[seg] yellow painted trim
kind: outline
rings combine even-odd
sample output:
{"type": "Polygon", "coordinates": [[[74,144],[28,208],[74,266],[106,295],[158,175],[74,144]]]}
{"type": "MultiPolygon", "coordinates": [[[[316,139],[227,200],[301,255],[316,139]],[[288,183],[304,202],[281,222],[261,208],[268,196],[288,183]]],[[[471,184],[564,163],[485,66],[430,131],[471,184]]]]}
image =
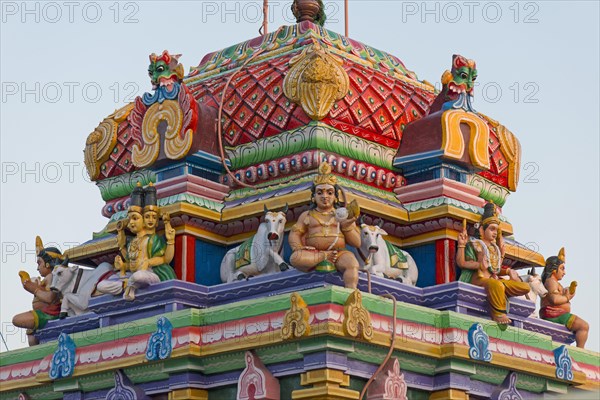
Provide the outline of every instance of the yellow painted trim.
{"type": "Polygon", "coordinates": [[[301,374],[301,386],[311,385],[317,383],[325,382],[336,383],[342,386],[349,386],[350,382],[350,377],[342,371],[328,368],[322,369],[309,371],[301,374]]]}
{"type": "Polygon", "coordinates": [[[175,390],[169,393],[168,400],[208,400],[209,398],[208,391],[202,389],[189,388],[183,389],[175,390]]]}
{"type": "Polygon", "coordinates": [[[347,201],[350,202],[356,199],[360,206],[361,210],[367,210],[371,214],[378,216],[385,217],[396,222],[401,222],[406,223],[409,219],[409,214],[407,210],[399,207],[395,207],[370,199],[350,193],[347,193],[347,201]]]}
{"type": "Polygon", "coordinates": [[[473,165],[487,170],[490,166],[488,146],[489,138],[489,129],[485,122],[477,115],[460,110],[448,110],[442,114],[442,145],[441,149],[446,157],[460,160],[464,154],[465,146],[463,135],[460,126],[463,122],[470,127],[469,150],[470,160],[473,165]]]}
{"type": "Polygon", "coordinates": [[[19,379],[13,380],[3,381],[0,386],[0,393],[17,389],[31,388],[44,385],[38,381],[37,377],[31,377],[29,378],[19,379]]]}
{"type": "MultiPolygon", "coordinates": [[[[457,231],[450,229],[444,228],[438,230],[417,235],[404,239],[401,242],[400,247],[409,247],[427,243],[431,243],[437,240],[444,239],[457,240],[458,235],[457,231]]],[[[390,238],[386,237],[386,240],[392,241],[390,238]]]]}
{"type": "Polygon", "coordinates": [[[529,249],[524,249],[506,242],[505,247],[506,254],[512,258],[517,260],[535,264],[541,266],[545,266],[545,260],[542,254],[529,249]]]}
{"type": "Polygon", "coordinates": [[[447,389],[443,390],[434,392],[430,395],[429,400],[469,400],[469,395],[467,392],[456,389],[447,389]]]}
{"type": "MultiPolygon", "coordinates": [[[[282,340],[281,329],[245,337],[242,341],[238,336],[227,341],[211,344],[191,344],[172,350],[171,359],[186,357],[206,357],[235,351],[254,350],[261,347],[279,344],[286,341],[282,340]]],[[[429,343],[402,336],[396,340],[395,350],[437,359],[456,358],[478,363],[470,359],[468,346],[455,343],[441,345],[429,343]]],[[[532,375],[537,375],[556,382],[555,367],[498,353],[494,353],[492,361],[485,364],[532,375]]],[[[146,360],[145,353],[123,359],[105,361],[91,364],[75,366],[73,378],[100,373],[117,369],[138,366],[150,363],[146,360]]],[[[316,337],[325,335],[344,338],[352,341],[367,342],[350,338],[344,334],[342,323],[334,322],[323,322],[311,326],[311,331],[308,337],[316,337]]],[[[25,387],[37,387],[51,382],[48,372],[38,374],[35,378],[19,379],[2,383],[2,392],[25,387]]],[[[587,382],[585,374],[574,370],[574,378],[569,384],[581,385],[588,390],[595,390],[599,387],[598,383],[587,382]]],[[[375,331],[372,339],[369,343],[384,348],[388,348],[390,344],[390,335],[385,332],[375,331]]]]}
{"type": "Polygon", "coordinates": [[[112,238],[94,243],[86,244],[69,249],[65,251],[65,256],[72,260],[92,257],[101,254],[110,252],[118,249],[117,239],[118,238],[114,237],[112,238]]]}
{"type": "Polygon", "coordinates": [[[359,400],[360,393],[351,389],[341,388],[338,385],[326,383],[313,388],[301,389],[292,391],[292,400],[304,400],[302,399],[312,400],[316,399],[323,400],[341,400],[345,399],[352,400],[359,400]]]}
{"type": "Polygon", "coordinates": [[[301,374],[301,385],[305,386],[310,385],[315,385],[311,388],[300,389],[292,391],[292,399],[296,400],[305,399],[324,399],[339,400],[343,399],[358,400],[360,393],[354,390],[342,388],[340,386],[350,386],[350,376],[339,370],[326,368],[324,369],[309,371],[301,374]]]}
{"type": "Polygon", "coordinates": [[[310,190],[279,196],[275,198],[269,199],[263,202],[254,202],[223,210],[222,217],[222,222],[229,222],[252,216],[262,215],[264,211],[264,206],[270,209],[276,209],[283,208],[287,202],[290,207],[299,204],[305,203],[310,201],[310,190]]]}
{"type": "Polygon", "coordinates": [[[591,382],[589,381],[584,384],[576,388],[583,390],[596,392],[600,392],[600,382],[591,382]]]}
{"type": "MultiPolygon", "coordinates": [[[[514,357],[498,353],[493,353],[492,361],[487,364],[532,375],[538,375],[556,381],[556,370],[554,366],[514,357]]],[[[442,358],[460,358],[472,361],[469,356],[469,347],[461,344],[452,343],[440,346],[442,358]]],[[[577,371],[573,371],[574,377],[570,383],[578,385],[584,384],[587,380],[585,374],[577,371]]]]}

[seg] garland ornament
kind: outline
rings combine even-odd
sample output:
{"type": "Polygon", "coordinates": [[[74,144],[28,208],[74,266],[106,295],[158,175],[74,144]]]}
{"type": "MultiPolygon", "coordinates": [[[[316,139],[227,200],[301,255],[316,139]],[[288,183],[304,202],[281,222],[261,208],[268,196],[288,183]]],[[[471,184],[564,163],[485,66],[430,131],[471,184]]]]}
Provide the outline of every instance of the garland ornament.
{"type": "Polygon", "coordinates": [[[343,60],[331,54],[319,44],[315,43],[290,60],[290,69],[284,80],[283,86],[285,96],[292,101],[300,105],[308,116],[315,121],[323,119],[329,112],[335,102],[345,97],[349,89],[349,78],[343,67],[343,60]]]}
{"type": "Polygon", "coordinates": [[[357,338],[360,334],[364,340],[370,341],[373,339],[374,333],[370,315],[367,309],[362,304],[362,293],[356,288],[349,296],[344,305],[344,317],[343,328],[345,335],[357,338]]]}
{"type": "Polygon", "coordinates": [[[296,291],[290,296],[291,308],[286,313],[285,315],[281,332],[282,339],[286,340],[294,338],[298,338],[310,335],[310,326],[309,321],[310,313],[307,305],[303,298],[296,291]]]}
{"type": "Polygon", "coordinates": [[[474,323],[471,327],[468,332],[469,351],[469,355],[471,359],[481,361],[490,362],[492,359],[492,353],[488,350],[489,344],[489,337],[484,330],[482,325],[478,323],[474,323]]]}

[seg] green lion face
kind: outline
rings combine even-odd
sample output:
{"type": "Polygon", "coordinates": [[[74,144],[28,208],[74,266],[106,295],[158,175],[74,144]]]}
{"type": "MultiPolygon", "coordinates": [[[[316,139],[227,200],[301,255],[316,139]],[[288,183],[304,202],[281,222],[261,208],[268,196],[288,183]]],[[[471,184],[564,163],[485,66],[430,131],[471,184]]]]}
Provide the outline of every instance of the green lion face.
{"type": "Polygon", "coordinates": [[[150,77],[153,88],[157,87],[163,82],[166,80],[170,80],[176,74],[173,72],[171,72],[168,66],[164,61],[161,60],[156,62],[151,63],[148,69],[148,73],[150,77]]]}
{"type": "Polygon", "coordinates": [[[183,66],[178,61],[180,54],[174,55],[169,54],[166,50],[159,56],[153,53],[150,57],[150,64],[148,68],[148,73],[150,77],[152,85],[155,90],[160,86],[165,86],[169,87],[175,83],[180,82],[184,75],[183,66]]]}
{"type": "Polygon", "coordinates": [[[452,71],[453,80],[449,84],[449,88],[452,87],[455,91],[459,92],[465,92],[469,94],[472,94],[477,76],[477,71],[475,68],[471,68],[467,66],[464,66],[452,71]]]}
{"type": "Polygon", "coordinates": [[[475,61],[466,59],[465,57],[458,55],[453,55],[452,70],[450,71],[446,71],[442,77],[442,83],[447,86],[449,92],[456,94],[465,93],[472,96],[476,78],[477,78],[477,70],[475,61]]]}

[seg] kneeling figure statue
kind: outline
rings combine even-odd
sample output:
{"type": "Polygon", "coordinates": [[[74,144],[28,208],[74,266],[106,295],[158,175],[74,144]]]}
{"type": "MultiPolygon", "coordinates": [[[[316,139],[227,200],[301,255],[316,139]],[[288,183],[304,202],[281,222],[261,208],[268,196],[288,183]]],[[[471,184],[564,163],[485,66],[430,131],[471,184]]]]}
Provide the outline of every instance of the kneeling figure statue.
{"type": "Polygon", "coordinates": [[[564,325],[575,334],[575,338],[577,347],[584,348],[588,337],[589,329],[589,325],[586,321],[571,313],[571,300],[575,295],[577,282],[573,281],[568,288],[563,288],[559,281],[563,279],[566,274],[565,267],[565,256],[563,247],[560,251],[558,256],[553,256],[548,258],[542,275],[542,281],[548,291],[548,295],[542,298],[541,302],[540,317],[544,319],[564,325]]]}

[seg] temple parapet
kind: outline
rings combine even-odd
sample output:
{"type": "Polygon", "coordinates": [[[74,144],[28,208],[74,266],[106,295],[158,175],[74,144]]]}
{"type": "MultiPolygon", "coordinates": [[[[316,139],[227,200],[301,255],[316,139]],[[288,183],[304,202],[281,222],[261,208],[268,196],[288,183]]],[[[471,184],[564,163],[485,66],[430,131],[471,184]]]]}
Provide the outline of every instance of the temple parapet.
{"type": "MultiPolygon", "coordinates": [[[[55,389],[66,396],[78,393],[86,399],[99,398],[114,386],[112,380],[89,381],[91,377],[122,367],[132,383],[149,393],[158,390],[159,383],[176,389],[181,382],[192,380],[198,389],[230,398],[224,386],[231,385],[234,391],[244,364],[246,350],[255,350],[271,373],[284,385],[292,385],[290,390],[308,390],[289,381],[296,370],[316,367],[338,371],[343,365],[346,384],[361,381],[375,370],[389,344],[392,311],[391,302],[376,294],[384,292],[423,303],[429,302],[428,307],[401,302],[397,306],[397,339],[394,353],[400,363],[409,392],[443,390],[439,379],[431,379],[430,371],[444,369],[446,379],[480,396],[489,396],[512,370],[525,385],[519,388],[520,393],[530,397],[545,391],[566,392],[568,384],[590,389],[600,385],[600,367],[595,353],[573,348],[568,351],[572,365],[570,381],[557,378],[553,350],[560,349],[561,343],[552,340],[549,336],[514,327],[499,330],[496,324],[482,318],[445,310],[473,303],[473,310],[484,295],[465,284],[440,285],[433,290],[413,288],[376,278],[371,279],[373,294],[363,293],[360,300],[361,307],[370,313],[370,325],[374,335],[368,340],[355,340],[344,331],[345,315],[350,291],[338,286],[342,279],[336,274],[303,274],[288,272],[275,277],[256,278],[256,287],[279,287],[282,293],[264,297],[247,285],[246,297],[227,297],[237,285],[221,284],[222,304],[191,297],[194,292],[210,293],[211,288],[177,281],[165,282],[140,291],[129,309],[124,309],[113,300],[103,297],[94,300],[93,308],[102,309],[99,319],[110,314],[128,316],[101,328],[77,332],[69,320],[58,322],[75,346],[75,360],[72,374],[66,381],[78,383],[66,386],[62,380],[54,381],[55,389]],[[302,308],[307,314],[311,329],[307,335],[288,340],[281,333],[290,310],[290,294],[303,298],[302,308]],[[151,317],[145,312],[145,304],[161,303],[160,298],[173,298],[184,307],[167,312],[156,309],[151,317]],[[148,350],[149,343],[171,343],[164,359],[153,361],[148,350]],[[476,339],[479,347],[473,347],[471,334],[478,325],[486,335],[476,339]],[[288,283],[296,277],[304,277],[304,291],[294,292],[298,287],[288,283]],[[489,352],[489,361],[472,362],[480,350],[489,352]],[[200,370],[188,371],[188,362],[197,363],[200,370]],[[446,293],[457,293],[460,299],[452,300],[446,293]],[[217,384],[222,389],[211,390],[217,384]]],[[[0,369],[4,397],[8,398],[27,381],[30,391],[49,383],[50,366],[48,361],[57,350],[55,338],[34,348],[11,352],[4,358],[0,369]]],[[[363,276],[360,285],[366,287],[367,283],[363,276]]]]}
{"type": "MultiPolygon", "coordinates": [[[[140,290],[133,302],[124,302],[121,298],[107,295],[92,298],[89,305],[90,313],[64,320],[51,321],[37,335],[42,343],[55,340],[61,332],[73,333],[125,323],[153,316],[190,308],[204,309],[272,295],[288,293],[332,285],[344,286],[339,274],[302,273],[295,271],[287,271],[278,274],[256,277],[247,281],[211,286],[206,286],[177,280],[162,282],[140,290]]],[[[391,294],[400,302],[442,311],[450,311],[462,314],[486,319],[488,315],[486,293],[482,288],[462,282],[455,282],[423,288],[414,287],[384,278],[373,276],[371,280],[371,292],[378,295],[391,294]]],[[[563,326],[536,318],[530,317],[535,308],[533,303],[524,299],[511,299],[509,316],[515,322],[514,326],[525,330],[550,336],[555,341],[567,344],[573,343],[573,335],[563,326]]],[[[363,272],[359,279],[359,289],[367,293],[369,286],[367,277],[363,272]]]]}

